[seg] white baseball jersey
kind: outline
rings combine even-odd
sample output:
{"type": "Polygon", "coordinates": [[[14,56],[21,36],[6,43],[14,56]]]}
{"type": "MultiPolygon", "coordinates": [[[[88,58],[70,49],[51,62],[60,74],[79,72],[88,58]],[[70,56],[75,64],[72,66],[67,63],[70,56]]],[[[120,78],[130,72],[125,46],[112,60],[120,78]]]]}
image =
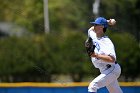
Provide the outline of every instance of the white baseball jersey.
{"type": "MultiPolygon", "coordinates": [[[[97,90],[101,88],[106,86],[107,90],[108,88],[109,93],[123,93],[118,83],[118,80],[117,80],[120,75],[121,71],[121,67],[116,62],[116,65],[114,61],[114,63],[108,62],[106,62],[100,59],[93,57],[91,57],[92,62],[94,66],[100,70],[101,74],[94,79],[89,85],[88,88],[88,92],[91,93],[97,93],[97,90]],[[110,67],[107,67],[107,65],[110,65],[110,67]]],[[[92,38],[95,45],[96,46],[94,52],[99,54],[110,55],[114,57],[116,61],[116,55],[115,51],[114,46],[111,40],[106,36],[99,38],[97,38],[96,33],[91,29],[89,29],[88,32],[88,36],[92,38]]]]}
{"type": "MultiPolygon", "coordinates": [[[[106,55],[110,55],[114,57],[116,60],[116,55],[113,43],[112,42],[107,36],[104,36],[100,38],[97,38],[96,33],[91,29],[89,29],[88,32],[88,36],[92,38],[93,42],[95,45],[96,46],[94,52],[98,54],[106,55]]],[[[100,69],[100,71],[104,71],[102,70],[106,69],[106,65],[108,64],[113,65],[116,63],[114,62],[115,63],[108,62],[104,62],[103,60],[93,57],[91,57],[92,63],[93,63],[95,67],[100,69]]]]}

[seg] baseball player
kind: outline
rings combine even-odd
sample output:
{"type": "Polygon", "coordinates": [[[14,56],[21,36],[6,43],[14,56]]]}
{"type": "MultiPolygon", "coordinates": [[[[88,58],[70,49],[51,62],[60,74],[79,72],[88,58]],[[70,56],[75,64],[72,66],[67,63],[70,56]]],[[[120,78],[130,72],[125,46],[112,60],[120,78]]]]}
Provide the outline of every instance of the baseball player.
{"type": "Polygon", "coordinates": [[[106,37],[105,34],[105,33],[108,27],[108,25],[113,25],[117,22],[113,19],[107,20],[106,19],[102,17],[98,17],[94,22],[90,22],[92,26],[88,31],[88,37],[90,37],[85,43],[85,45],[90,46],[89,43],[91,40],[92,45],[87,51],[89,55],[94,66],[99,69],[101,74],[94,79],[89,85],[88,88],[88,92],[91,93],[97,93],[97,90],[101,88],[106,86],[109,92],[110,93],[123,93],[118,83],[118,80],[117,80],[120,75],[121,71],[121,69],[119,65],[116,61],[116,55],[113,43],[112,42],[107,35],[106,37]]]}

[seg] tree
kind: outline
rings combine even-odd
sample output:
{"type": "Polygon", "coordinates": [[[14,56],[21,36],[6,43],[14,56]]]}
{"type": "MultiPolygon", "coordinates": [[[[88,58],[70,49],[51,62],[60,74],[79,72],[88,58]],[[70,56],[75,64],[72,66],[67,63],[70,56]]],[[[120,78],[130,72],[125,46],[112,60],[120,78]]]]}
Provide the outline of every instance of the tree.
{"type": "Polygon", "coordinates": [[[5,81],[14,82],[12,81],[17,81],[22,78],[16,78],[17,75],[21,73],[25,73],[28,69],[32,67],[33,63],[29,58],[28,60],[28,55],[32,54],[32,50],[31,52],[30,48],[33,49],[32,45],[31,45],[32,43],[26,39],[17,38],[15,37],[12,37],[10,38],[1,39],[0,42],[0,51],[1,49],[0,56],[1,54],[0,59],[0,75],[4,77],[2,79],[5,81]]]}
{"type": "Polygon", "coordinates": [[[60,31],[64,30],[64,31],[68,29],[74,30],[78,30],[79,31],[85,29],[85,25],[87,25],[86,23],[88,15],[87,17],[88,14],[89,16],[88,8],[88,4],[86,0],[50,0],[49,3],[49,7],[50,21],[51,29],[54,31],[60,31]]]}
{"type": "Polygon", "coordinates": [[[15,0],[11,1],[7,0],[2,0],[1,3],[0,9],[1,15],[0,19],[3,21],[9,22],[13,23],[18,24],[28,29],[28,31],[33,32],[40,33],[44,31],[44,26],[43,5],[43,0],[38,0],[40,1],[36,0],[21,0],[23,1],[15,0]]]}
{"type": "Polygon", "coordinates": [[[71,77],[74,82],[81,82],[83,78],[87,75],[92,74],[90,73],[94,73],[95,76],[98,73],[93,69],[92,71],[92,64],[89,59],[90,59],[87,54],[84,46],[85,39],[85,37],[86,39],[85,34],[77,32],[71,32],[71,34],[70,32],[64,41],[63,50],[63,55],[64,59],[62,60],[65,60],[64,63],[63,62],[65,68],[63,69],[68,69],[63,71],[68,71],[64,73],[68,73],[71,77]]]}

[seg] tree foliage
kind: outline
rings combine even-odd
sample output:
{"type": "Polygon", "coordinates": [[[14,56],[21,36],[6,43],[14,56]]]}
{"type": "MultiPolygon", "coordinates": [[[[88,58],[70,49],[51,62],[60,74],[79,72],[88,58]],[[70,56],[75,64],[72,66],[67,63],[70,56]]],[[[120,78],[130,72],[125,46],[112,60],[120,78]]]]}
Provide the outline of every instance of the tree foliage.
{"type": "Polygon", "coordinates": [[[124,76],[126,81],[128,81],[128,79],[132,79],[130,80],[133,81],[138,77],[140,73],[138,71],[137,73],[139,66],[138,68],[139,62],[139,58],[140,54],[139,53],[140,49],[138,44],[135,38],[131,34],[125,33],[121,33],[123,34],[115,34],[111,35],[112,39],[114,42],[116,47],[117,57],[119,59],[117,59],[120,64],[121,64],[122,68],[122,72],[124,76]]]}
{"type": "Polygon", "coordinates": [[[29,31],[34,32],[42,32],[44,28],[43,15],[43,0],[21,0],[23,1],[15,0],[11,1],[7,0],[1,0],[0,13],[1,11],[0,20],[3,21],[15,23],[27,28],[29,31]]]}

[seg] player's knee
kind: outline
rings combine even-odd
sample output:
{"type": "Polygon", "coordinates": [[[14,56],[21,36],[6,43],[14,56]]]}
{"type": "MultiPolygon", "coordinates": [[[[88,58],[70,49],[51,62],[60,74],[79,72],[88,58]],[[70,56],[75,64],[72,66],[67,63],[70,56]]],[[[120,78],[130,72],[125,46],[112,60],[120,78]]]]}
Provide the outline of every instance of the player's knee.
{"type": "Polygon", "coordinates": [[[88,92],[91,93],[96,93],[98,88],[98,87],[97,83],[93,83],[93,82],[89,84],[88,88],[88,92]]]}

